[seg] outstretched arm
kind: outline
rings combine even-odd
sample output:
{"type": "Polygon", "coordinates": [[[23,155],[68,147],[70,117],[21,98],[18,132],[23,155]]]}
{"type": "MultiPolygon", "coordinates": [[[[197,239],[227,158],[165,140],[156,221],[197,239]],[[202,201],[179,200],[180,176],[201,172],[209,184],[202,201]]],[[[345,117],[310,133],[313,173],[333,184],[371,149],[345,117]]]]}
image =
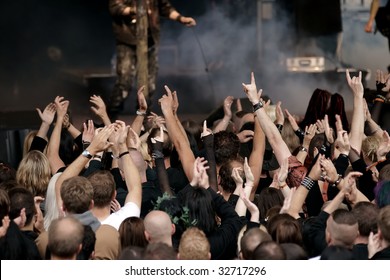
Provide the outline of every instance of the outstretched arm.
{"type": "Polygon", "coordinates": [[[193,165],[195,161],[194,155],[191,149],[186,136],[182,131],[180,126],[173,111],[173,105],[174,99],[171,90],[165,85],[166,94],[159,100],[163,114],[165,118],[168,133],[177,151],[185,173],[189,181],[191,181],[193,176],[193,165]]]}
{"type": "Polygon", "coordinates": [[[263,131],[265,134],[275,154],[277,160],[280,165],[285,158],[291,157],[291,153],[288,147],[284,141],[278,129],[270,118],[266,112],[263,107],[263,103],[261,100],[261,96],[262,90],[257,91],[257,89],[254,74],[252,71],[251,76],[251,84],[243,84],[244,90],[249,100],[252,104],[254,108],[255,113],[263,131]]]}

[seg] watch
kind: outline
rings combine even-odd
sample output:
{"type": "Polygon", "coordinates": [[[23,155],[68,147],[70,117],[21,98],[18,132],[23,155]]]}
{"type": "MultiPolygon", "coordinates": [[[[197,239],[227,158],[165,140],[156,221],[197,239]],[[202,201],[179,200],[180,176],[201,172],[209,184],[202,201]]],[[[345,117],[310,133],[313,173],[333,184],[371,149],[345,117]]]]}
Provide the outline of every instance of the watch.
{"type": "Polygon", "coordinates": [[[82,152],[82,156],[87,157],[85,158],[91,159],[93,157],[90,152],[86,149],[82,152]]]}
{"type": "Polygon", "coordinates": [[[263,103],[260,99],[259,102],[255,104],[253,104],[253,111],[255,112],[259,109],[263,107],[263,103]]]}

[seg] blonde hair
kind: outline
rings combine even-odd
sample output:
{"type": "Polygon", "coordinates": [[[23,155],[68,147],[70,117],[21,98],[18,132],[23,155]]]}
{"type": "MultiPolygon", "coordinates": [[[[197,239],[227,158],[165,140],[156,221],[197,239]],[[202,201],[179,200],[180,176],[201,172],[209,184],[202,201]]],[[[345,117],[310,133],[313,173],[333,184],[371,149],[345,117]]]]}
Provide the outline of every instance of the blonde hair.
{"type": "Polygon", "coordinates": [[[377,160],[377,155],[376,153],[378,148],[380,144],[381,139],[379,137],[375,136],[368,136],[363,140],[361,149],[364,156],[366,158],[372,162],[376,162],[377,160]]]}
{"type": "Polygon", "coordinates": [[[291,153],[293,153],[300,145],[300,140],[298,136],[296,135],[288,118],[285,118],[282,131],[281,130],[281,135],[284,141],[288,147],[291,153]]]}
{"type": "Polygon", "coordinates": [[[210,244],[204,232],[198,228],[192,227],[186,230],[182,235],[178,249],[179,253],[180,259],[185,260],[206,260],[210,259],[210,244]]]}
{"type": "Polygon", "coordinates": [[[17,170],[16,175],[16,181],[23,186],[32,192],[34,196],[40,196],[45,197],[49,181],[51,177],[51,170],[49,161],[45,155],[41,152],[36,150],[32,150],[25,155],[21,161],[17,170]]]}

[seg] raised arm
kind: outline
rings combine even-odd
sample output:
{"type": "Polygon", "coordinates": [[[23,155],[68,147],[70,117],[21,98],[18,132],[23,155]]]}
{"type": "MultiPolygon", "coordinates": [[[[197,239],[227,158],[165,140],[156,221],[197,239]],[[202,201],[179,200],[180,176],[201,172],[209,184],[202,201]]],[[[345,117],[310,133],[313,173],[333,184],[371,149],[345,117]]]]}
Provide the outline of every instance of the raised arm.
{"type": "Polygon", "coordinates": [[[265,135],[260,125],[259,121],[255,120],[254,134],[253,141],[252,151],[249,157],[249,166],[252,171],[254,179],[253,186],[253,190],[251,194],[248,198],[249,200],[253,201],[255,193],[260,181],[260,177],[262,172],[262,167],[263,165],[266,142],[265,135]]]}
{"type": "Polygon", "coordinates": [[[63,120],[66,114],[70,102],[66,100],[62,97],[58,96],[55,98],[55,102],[57,115],[56,123],[52,132],[49,143],[47,152],[47,156],[49,160],[52,174],[54,174],[61,168],[65,166],[64,162],[62,160],[59,155],[60,142],[63,120]]]}
{"type": "Polygon", "coordinates": [[[364,90],[363,85],[361,80],[362,78],[362,74],[360,70],[359,76],[351,78],[348,69],[346,72],[346,77],[348,84],[351,89],[353,93],[353,111],[351,124],[350,137],[350,144],[352,149],[360,155],[364,131],[364,115],[365,117],[364,111],[363,98],[364,90]]]}
{"type": "Polygon", "coordinates": [[[91,102],[91,106],[90,108],[95,115],[99,117],[105,126],[107,126],[111,124],[111,121],[107,113],[106,106],[103,100],[100,96],[96,95],[92,95],[89,100],[90,104],[91,102]]]}
{"type": "Polygon", "coordinates": [[[258,120],[260,123],[261,127],[267,138],[275,154],[277,161],[281,164],[285,158],[291,157],[291,153],[288,147],[284,141],[278,129],[270,118],[266,112],[263,107],[263,103],[261,99],[262,90],[257,91],[257,89],[254,74],[252,71],[251,76],[251,84],[243,84],[244,91],[252,105],[258,120]]]}
{"type": "Polygon", "coordinates": [[[170,89],[165,85],[166,94],[159,100],[163,114],[165,118],[168,133],[178,153],[180,159],[183,166],[184,171],[189,181],[191,181],[193,176],[193,165],[195,161],[195,158],[193,153],[188,142],[186,135],[184,135],[178,122],[172,108],[174,102],[172,93],[170,89]]]}
{"type": "Polygon", "coordinates": [[[131,126],[134,131],[139,135],[140,135],[144,119],[147,114],[147,111],[148,107],[146,99],[144,95],[145,86],[141,86],[137,91],[137,95],[138,107],[136,112],[136,116],[133,121],[131,126]]]}
{"type": "Polygon", "coordinates": [[[54,103],[49,103],[45,108],[43,112],[38,108],[35,109],[38,113],[41,120],[41,124],[39,129],[30,146],[29,151],[34,150],[38,150],[42,152],[43,152],[47,145],[47,139],[46,141],[47,134],[54,119],[54,118],[56,111],[56,107],[54,103]]]}
{"type": "Polygon", "coordinates": [[[62,183],[67,179],[79,175],[85,166],[92,157],[98,153],[105,150],[113,144],[107,141],[109,137],[114,131],[114,125],[109,125],[111,126],[104,127],[93,139],[87,150],[86,150],[70,164],[58,178],[55,185],[56,200],[58,208],[61,213],[62,205],[62,200],[60,195],[60,191],[62,183]]]}
{"type": "Polygon", "coordinates": [[[233,96],[227,96],[224,100],[223,104],[224,116],[219,122],[216,126],[213,131],[213,133],[217,133],[217,132],[226,130],[232,117],[232,111],[231,107],[234,100],[233,96]]]}

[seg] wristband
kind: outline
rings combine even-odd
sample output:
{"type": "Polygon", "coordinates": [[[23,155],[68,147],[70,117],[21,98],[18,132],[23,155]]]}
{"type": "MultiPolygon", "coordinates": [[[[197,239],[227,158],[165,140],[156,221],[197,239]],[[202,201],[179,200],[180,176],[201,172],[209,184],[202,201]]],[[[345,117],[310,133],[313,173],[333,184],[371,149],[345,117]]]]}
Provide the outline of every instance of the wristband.
{"type": "Polygon", "coordinates": [[[162,159],[164,158],[164,154],[160,151],[157,150],[153,151],[152,156],[153,159],[162,159]]]}
{"type": "Polygon", "coordinates": [[[295,131],[294,132],[298,137],[303,138],[304,138],[305,134],[301,128],[299,128],[295,131]]]}
{"type": "Polygon", "coordinates": [[[301,185],[304,186],[309,192],[315,184],[315,181],[309,177],[307,176],[302,180],[301,185]]]}
{"type": "Polygon", "coordinates": [[[338,178],[335,182],[330,185],[332,187],[337,187],[339,183],[340,183],[343,178],[342,175],[340,175],[339,173],[338,178]]]}
{"type": "Polygon", "coordinates": [[[175,20],[181,23],[182,16],[179,14],[176,18],[175,20]]]}
{"type": "Polygon", "coordinates": [[[129,151],[128,151],[121,153],[118,157],[118,159],[122,158],[123,156],[129,154],[129,151]]]}
{"type": "Polygon", "coordinates": [[[98,158],[98,159],[102,159],[102,156],[98,155],[94,155],[93,158],[93,159],[98,158]]]}
{"type": "Polygon", "coordinates": [[[276,126],[280,132],[282,131],[283,127],[283,125],[281,124],[276,124],[276,126]]]}
{"type": "Polygon", "coordinates": [[[142,112],[138,110],[137,109],[136,114],[139,116],[146,116],[147,113],[146,112],[142,112]]]}
{"type": "Polygon", "coordinates": [[[308,150],[308,149],[302,146],[301,146],[299,150],[299,151],[304,152],[306,152],[307,154],[308,150]]]}
{"type": "Polygon", "coordinates": [[[259,102],[253,105],[253,111],[255,112],[260,109],[263,108],[263,102],[259,101],[259,102]]]}

